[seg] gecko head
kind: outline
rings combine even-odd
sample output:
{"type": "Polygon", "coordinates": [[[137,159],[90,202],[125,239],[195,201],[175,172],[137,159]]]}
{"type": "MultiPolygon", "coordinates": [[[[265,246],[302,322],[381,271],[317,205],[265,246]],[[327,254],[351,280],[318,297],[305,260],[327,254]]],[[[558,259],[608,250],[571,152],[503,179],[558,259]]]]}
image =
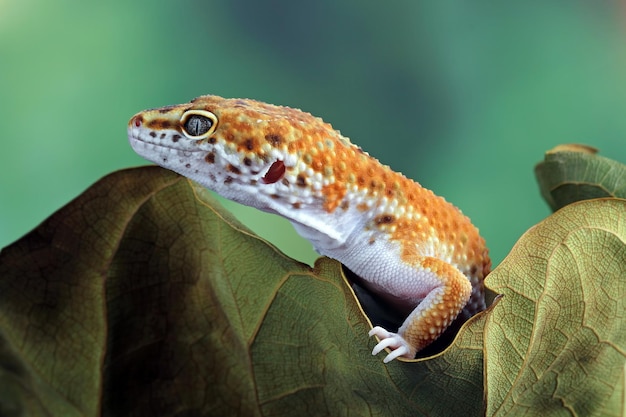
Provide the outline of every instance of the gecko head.
{"type": "Polygon", "coordinates": [[[246,99],[226,99],[215,96],[202,96],[188,103],[143,111],[132,117],[128,124],[128,136],[132,147],[139,155],[164,167],[177,172],[230,199],[271,212],[304,207],[316,198],[322,198],[322,188],[332,182],[336,148],[358,149],[322,120],[299,110],[246,99]]]}

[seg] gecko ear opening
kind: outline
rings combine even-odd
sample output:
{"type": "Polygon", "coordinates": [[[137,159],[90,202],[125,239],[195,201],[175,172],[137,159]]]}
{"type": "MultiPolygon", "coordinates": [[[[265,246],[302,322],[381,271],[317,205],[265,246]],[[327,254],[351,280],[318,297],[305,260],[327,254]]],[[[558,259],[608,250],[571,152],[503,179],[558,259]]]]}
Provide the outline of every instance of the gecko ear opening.
{"type": "Polygon", "coordinates": [[[283,161],[277,159],[270,167],[266,174],[262,178],[262,182],[266,184],[270,184],[275,183],[282,179],[285,173],[286,168],[283,161]]]}

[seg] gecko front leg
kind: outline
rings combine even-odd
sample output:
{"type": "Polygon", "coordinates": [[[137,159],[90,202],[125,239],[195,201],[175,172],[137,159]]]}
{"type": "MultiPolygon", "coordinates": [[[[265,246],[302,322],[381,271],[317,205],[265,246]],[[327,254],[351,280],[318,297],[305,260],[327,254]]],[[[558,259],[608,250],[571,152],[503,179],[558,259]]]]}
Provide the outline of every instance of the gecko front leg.
{"type": "Polygon", "coordinates": [[[455,267],[437,258],[423,258],[416,263],[415,267],[417,274],[421,275],[425,272],[435,277],[438,281],[439,285],[432,289],[403,322],[397,333],[390,332],[380,326],[376,326],[369,332],[369,336],[377,336],[380,340],[371,353],[375,355],[387,347],[393,350],[384,358],[385,364],[398,357],[414,358],[416,353],[437,339],[465,307],[471,295],[472,287],[468,278],[455,267]]]}

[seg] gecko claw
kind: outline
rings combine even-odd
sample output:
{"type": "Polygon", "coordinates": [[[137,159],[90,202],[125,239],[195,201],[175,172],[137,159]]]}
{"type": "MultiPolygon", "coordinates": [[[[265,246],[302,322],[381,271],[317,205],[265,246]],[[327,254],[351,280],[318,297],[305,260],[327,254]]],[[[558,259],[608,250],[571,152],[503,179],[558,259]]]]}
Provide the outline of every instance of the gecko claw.
{"type": "Polygon", "coordinates": [[[376,355],[386,348],[390,348],[393,351],[384,358],[383,362],[387,363],[401,356],[407,358],[411,359],[415,356],[410,352],[412,351],[411,347],[405,339],[400,335],[386,330],[380,326],[376,326],[368,333],[370,337],[375,335],[381,340],[374,348],[371,355],[376,355]]]}

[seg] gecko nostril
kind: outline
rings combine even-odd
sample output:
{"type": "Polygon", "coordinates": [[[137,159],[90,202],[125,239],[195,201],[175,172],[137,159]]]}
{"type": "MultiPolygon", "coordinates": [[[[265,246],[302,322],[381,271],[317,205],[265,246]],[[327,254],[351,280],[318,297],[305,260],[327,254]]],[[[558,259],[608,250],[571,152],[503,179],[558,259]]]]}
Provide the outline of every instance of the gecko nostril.
{"type": "Polygon", "coordinates": [[[132,125],[133,123],[135,127],[140,127],[142,123],[142,118],[140,116],[136,116],[133,118],[132,125]]]}

